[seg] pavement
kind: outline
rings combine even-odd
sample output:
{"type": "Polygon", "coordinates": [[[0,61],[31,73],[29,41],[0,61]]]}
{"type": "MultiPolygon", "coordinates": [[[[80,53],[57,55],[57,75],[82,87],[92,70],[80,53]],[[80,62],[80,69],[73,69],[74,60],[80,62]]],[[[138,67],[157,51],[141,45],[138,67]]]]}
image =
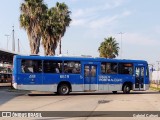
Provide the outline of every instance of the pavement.
{"type": "MultiPolygon", "coordinates": [[[[59,119],[80,120],[92,120],[102,119],[126,120],[131,119],[135,120],[144,119],[151,120],[149,119],[159,120],[160,118],[155,116],[146,117],[142,116],[126,117],[121,117],[121,115],[126,114],[126,116],[132,112],[135,111],[158,111],[160,114],[160,101],[159,103],[160,97],[160,93],[157,91],[147,90],[149,91],[134,92],[134,91],[129,94],[124,94],[121,92],[116,93],[118,94],[113,94],[108,92],[106,93],[80,93],[82,92],[76,93],[72,93],[68,95],[64,96],[60,96],[53,93],[47,92],[26,91],[20,90],[16,90],[8,88],[0,88],[0,111],[24,111],[22,112],[28,111],[32,112],[41,111],[51,111],[51,112],[53,116],[53,111],[62,111],[58,113],[62,115],[59,116],[54,116],[54,119],[59,119]],[[103,111],[99,113],[107,112],[112,115],[111,116],[111,117],[101,115],[103,116],[94,116],[94,112],[96,112],[97,111],[103,111]],[[85,117],[72,117],[72,112],[74,116],[77,114],[87,114],[85,117]],[[109,113],[113,111],[127,111],[125,112],[120,114],[120,115],[116,116],[117,112],[109,113]],[[70,111],[69,116],[70,117],[64,117],[66,116],[61,114],[66,114],[65,110],[66,111],[70,111]],[[79,111],[78,113],[74,111],[79,111]]],[[[44,117],[42,118],[22,118],[25,119],[37,119],[35,120],[41,119],[52,120],[53,118],[44,117]]],[[[2,120],[12,119],[16,119],[14,118],[6,118],[2,117],[4,119],[2,120]]],[[[17,116],[16,120],[21,119],[23,119],[18,117],[17,116]]]]}

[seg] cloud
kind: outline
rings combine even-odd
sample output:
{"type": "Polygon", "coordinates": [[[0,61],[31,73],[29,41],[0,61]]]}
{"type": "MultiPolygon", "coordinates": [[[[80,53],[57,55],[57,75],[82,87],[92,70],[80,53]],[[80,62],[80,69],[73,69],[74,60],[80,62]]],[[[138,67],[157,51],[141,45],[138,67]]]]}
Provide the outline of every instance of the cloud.
{"type": "Polygon", "coordinates": [[[158,24],[154,29],[153,31],[155,31],[155,33],[160,34],[160,26],[158,24]]]}
{"type": "Polygon", "coordinates": [[[71,25],[76,26],[82,26],[82,25],[86,26],[86,24],[91,28],[98,28],[106,26],[111,25],[117,21],[119,20],[117,19],[123,19],[121,18],[126,17],[130,15],[131,15],[131,11],[128,11],[128,10],[118,14],[107,16],[98,16],[98,14],[94,14],[94,12],[92,13],[86,11],[85,14],[83,11],[79,10],[76,15],[78,16],[82,16],[80,17],[78,17],[74,16],[72,21],[71,25]],[[89,13],[91,14],[88,14],[89,13]]]}
{"type": "Polygon", "coordinates": [[[73,18],[78,18],[91,17],[93,14],[94,16],[96,12],[97,13],[99,10],[96,8],[88,8],[86,9],[78,9],[75,11],[73,11],[73,18]]]}
{"type": "Polygon", "coordinates": [[[77,2],[79,0],[68,0],[71,2],[77,2]]]}
{"type": "Polygon", "coordinates": [[[123,17],[131,15],[131,11],[125,11],[122,13],[122,16],[125,16],[123,17]]]}
{"type": "Polygon", "coordinates": [[[112,24],[118,19],[118,15],[117,15],[110,17],[106,17],[95,20],[90,22],[89,24],[90,28],[96,28],[94,29],[104,27],[112,24]]]}
{"type": "MultiPolygon", "coordinates": [[[[109,1],[111,0],[107,1],[109,0],[104,0],[97,2],[99,3],[103,3],[100,5],[99,6],[95,4],[95,6],[87,8],[84,9],[84,8],[77,9],[73,11],[73,15],[74,19],[76,17],[82,17],[86,16],[91,15],[94,13],[94,14],[99,13],[99,14],[104,11],[106,12],[106,10],[111,9],[112,9],[116,8],[120,6],[124,3],[125,0],[115,0],[109,1]]],[[[69,0],[72,1],[79,1],[77,0],[69,0]]],[[[94,2],[94,0],[93,0],[93,4],[94,2]]]]}
{"type": "Polygon", "coordinates": [[[121,0],[107,1],[109,0],[104,1],[102,0],[104,3],[100,5],[99,6],[95,4],[95,5],[89,8],[87,8],[81,9],[83,8],[77,9],[72,11],[72,21],[71,26],[86,26],[86,25],[90,28],[101,28],[105,26],[112,25],[118,21],[118,19],[120,19],[127,16],[131,15],[131,11],[127,10],[123,11],[118,11],[121,13],[111,14],[112,12],[111,8],[112,9],[114,9],[122,5],[124,5],[123,4],[125,0],[121,0]]]}
{"type": "Polygon", "coordinates": [[[118,7],[122,5],[124,5],[122,4],[126,1],[124,0],[110,0],[112,1],[107,1],[104,5],[104,9],[113,9],[118,7]]]}
{"type": "Polygon", "coordinates": [[[112,16],[109,16],[95,19],[89,23],[89,26],[92,28],[100,28],[108,26],[110,26],[114,27],[118,21],[118,20],[123,18],[124,17],[131,15],[131,12],[129,11],[125,11],[119,14],[116,14],[112,16]]]}
{"type": "Polygon", "coordinates": [[[125,33],[123,36],[123,41],[127,44],[135,46],[137,45],[138,46],[145,46],[152,47],[150,46],[154,47],[157,46],[158,40],[156,40],[152,38],[146,36],[146,35],[135,33],[125,33]]]}
{"type": "Polygon", "coordinates": [[[72,26],[81,26],[86,24],[87,22],[87,20],[85,19],[73,19],[71,23],[72,26]]]}

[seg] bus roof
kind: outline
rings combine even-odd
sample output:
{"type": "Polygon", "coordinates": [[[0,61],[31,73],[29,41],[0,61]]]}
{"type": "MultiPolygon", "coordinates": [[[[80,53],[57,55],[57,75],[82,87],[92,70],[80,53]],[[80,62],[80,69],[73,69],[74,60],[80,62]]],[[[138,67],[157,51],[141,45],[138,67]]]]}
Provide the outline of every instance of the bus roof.
{"type": "Polygon", "coordinates": [[[86,61],[101,62],[105,61],[114,62],[131,62],[136,63],[140,62],[143,63],[147,63],[147,61],[143,60],[137,60],[123,59],[111,59],[99,57],[88,57],[74,56],[28,56],[16,55],[13,57],[21,59],[31,59],[46,60],[53,60],[51,59],[58,60],[63,60],[61,59],[66,60],[73,60],[78,61],[78,60],[82,61],[86,61]]]}

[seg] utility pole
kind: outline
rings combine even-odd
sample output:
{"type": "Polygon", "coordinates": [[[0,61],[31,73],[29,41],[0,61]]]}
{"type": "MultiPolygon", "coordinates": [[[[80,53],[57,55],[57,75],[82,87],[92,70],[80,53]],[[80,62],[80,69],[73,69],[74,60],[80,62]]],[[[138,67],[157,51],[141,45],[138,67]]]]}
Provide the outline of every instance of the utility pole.
{"type": "Polygon", "coordinates": [[[67,51],[67,56],[68,54],[68,49],[67,51]]]}
{"type": "Polygon", "coordinates": [[[117,33],[121,35],[121,49],[120,47],[121,53],[121,60],[122,58],[122,51],[123,53],[122,46],[122,35],[125,33],[121,32],[119,33],[117,33]]]}
{"type": "Polygon", "coordinates": [[[19,40],[18,38],[18,53],[20,53],[20,49],[19,40]]]}
{"type": "Polygon", "coordinates": [[[158,72],[160,70],[159,65],[160,61],[156,61],[158,64],[158,72]]]}
{"type": "Polygon", "coordinates": [[[10,39],[8,39],[10,35],[6,35],[8,34],[4,35],[7,37],[7,51],[8,49],[8,40],[10,39]]]}
{"type": "Polygon", "coordinates": [[[11,27],[13,27],[12,34],[12,38],[13,36],[12,41],[12,51],[15,52],[15,44],[14,31],[14,26],[11,27]]]}

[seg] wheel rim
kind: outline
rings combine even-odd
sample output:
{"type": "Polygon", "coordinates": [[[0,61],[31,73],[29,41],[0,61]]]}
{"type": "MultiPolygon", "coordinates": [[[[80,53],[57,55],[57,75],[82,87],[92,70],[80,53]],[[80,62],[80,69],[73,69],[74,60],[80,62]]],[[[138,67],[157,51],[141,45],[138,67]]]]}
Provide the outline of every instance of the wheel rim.
{"type": "Polygon", "coordinates": [[[125,93],[128,93],[126,94],[130,93],[130,87],[128,86],[126,86],[125,91],[125,93]]]}
{"type": "Polygon", "coordinates": [[[69,90],[68,87],[64,86],[61,88],[61,91],[63,94],[67,94],[69,90]]]}
{"type": "Polygon", "coordinates": [[[126,85],[125,85],[123,89],[123,93],[130,93],[130,86],[126,85]]]}
{"type": "Polygon", "coordinates": [[[129,86],[127,86],[126,89],[127,92],[131,91],[130,90],[129,86]]]}

